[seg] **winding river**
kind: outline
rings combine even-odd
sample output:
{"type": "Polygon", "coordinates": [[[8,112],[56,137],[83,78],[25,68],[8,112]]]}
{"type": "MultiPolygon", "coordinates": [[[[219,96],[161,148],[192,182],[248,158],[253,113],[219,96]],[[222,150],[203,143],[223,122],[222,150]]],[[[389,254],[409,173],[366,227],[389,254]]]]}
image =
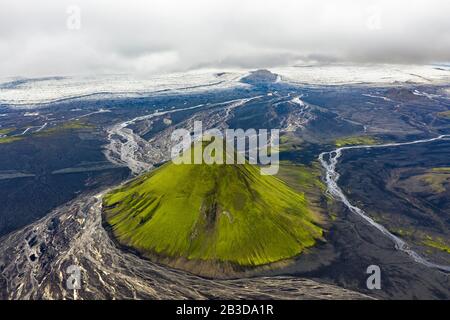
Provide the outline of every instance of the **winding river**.
{"type": "Polygon", "coordinates": [[[442,270],[440,271],[450,272],[450,266],[446,265],[441,265],[433,263],[427,260],[415,251],[411,249],[405,241],[388,231],[384,226],[376,222],[363,210],[352,204],[339,186],[338,182],[340,175],[336,170],[336,167],[340,157],[344,151],[356,149],[369,149],[395,147],[431,142],[444,139],[450,137],[450,135],[442,135],[428,139],[417,140],[409,142],[397,143],[391,143],[376,145],[364,145],[341,147],[329,152],[324,152],[319,155],[319,160],[325,170],[325,181],[327,185],[327,192],[335,199],[342,202],[352,213],[356,214],[362,218],[368,223],[393,241],[396,249],[406,253],[416,262],[431,268],[442,270]]]}

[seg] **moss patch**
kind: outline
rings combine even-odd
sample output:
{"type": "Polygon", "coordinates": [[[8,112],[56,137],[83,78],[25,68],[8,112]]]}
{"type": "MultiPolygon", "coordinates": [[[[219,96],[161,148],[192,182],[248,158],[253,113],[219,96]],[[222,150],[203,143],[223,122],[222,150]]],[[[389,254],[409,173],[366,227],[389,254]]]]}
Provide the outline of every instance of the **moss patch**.
{"type": "Polygon", "coordinates": [[[280,168],[277,177],[281,179],[287,183],[293,188],[298,191],[303,192],[306,190],[318,189],[324,192],[326,188],[325,184],[322,182],[320,169],[316,163],[313,167],[307,166],[293,163],[289,161],[280,161],[280,168]]]}
{"type": "Polygon", "coordinates": [[[430,170],[426,173],[417,177],[421,182],[425,184],[435,193],[441,193],[445,192],[450,184],[450,168],[441,167],[439,168],[434,168],[430,170]]]}
{"type": "Polygon", "coordinates": [[[91,129],[95,127],[91,124],[79,120],[75,120],[73,121],[68,121],[60,125],[50,128],[48,128],[37,133],[34,134],[38,136],[47,135],[49,135],[55,134],[68,130],[72,130],[91,129]]]}
{"type": "Polygon", "coordinates": [[[337,147],[340,147],[354,145],[372,145],[379,144],[380,140],[374,137],[370,136],[352,136],[350,137],[346,137],[340,138],[335,140],[334,143],[337,147]]]}
{"type": "Polygon", "coordinates": [[[440,250],[445,252],[450,253],[450,246],[447,244],[445,242],[442,238],[438,237],[434,239],[432,237],[428,236],[423,242],[424,245],[440,250]]]}
{"type": "Polygon", "coordinates": [[[15,128],[0,128],[0,135],[6,135],[14,131],[15,130],[17,129],[15,128]]]}
{"type": "Polygon", "coordinates": [[[286,133],[280,136],[280,140],[279,147],[279,152],[301,150],[302,139],[290,133],[286,133]]]}
{"type": "Polygon", "coordinates": [[[397,228],[393,229],[390,229],[390,230],[392,233],[401,237],[411,237],[413,234],[413,232],[409,230],[402,228],[397,228]]]}
{"type": "Polygon", "coordinates": [[[437,115],[442,118],[449,119],[450,119],[450,110],[447,111],[441,112],[440,111],[437,115]]]}
{"type": "Polygon", "coordinates": [[[19,141],[24,139],[24,137],[20,136],[15,136],[13,137],[0,137],[0,144],[5,144],[14,142],[19,141]]]}

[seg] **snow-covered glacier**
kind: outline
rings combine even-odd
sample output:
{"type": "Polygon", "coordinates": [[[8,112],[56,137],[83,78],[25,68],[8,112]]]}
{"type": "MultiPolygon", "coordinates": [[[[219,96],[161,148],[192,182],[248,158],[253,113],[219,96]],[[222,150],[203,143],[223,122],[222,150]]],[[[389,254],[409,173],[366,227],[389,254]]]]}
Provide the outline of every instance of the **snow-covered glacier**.
{"type": "Polygon", "coordinates": [[[365,84],[385,85],[403,83],[428,84],[441,84],[448,83],[450,79],[450,65],[410,65],[380,64],[326,64],[322,65],[303,65],[274,68],[270,71],[281,75],[283,81],[301,84],[332,85],[365,84]]]}
{"type": "Polygon", "coordinates": [[[205,71],[197,71],[142,77],[127,75],[72,76],[64,77],[29,78],[12,78],[0,79],[0,103],[16,109],[34,108],[40,105],[63,100],[79,98],[88,99],[97,99],[110,96],[119,97],[133,97],[150,95],[159,93],[179,91],[199,91],[213,89],[224,89],[239,86],[246,86],[238,80],[247,73],[236,71],[223,72],[207,70],[205,71]]]}
{"type": "MultiPolygon", "coordinates": [[[[111,75],[32,78],[6,78],[0,79],[0,104],[16,109],[35,108],[40,105],[67,99],[81,98],[86,99],[98,99],[104,97],[134,97],[173,92],[190,92],[217,89],[224,89],[249,86],[240,80],[251,74],[251,70],[241,69],[227,69],[225,70],[200,70],[181,73],[166,74],[141,77],[123,74],[111,75]]],[[[269,70],[277,76],[277,82],[281,81],[287,83],[302,85],[347,85],[351,84],[374,85],[392,85],[404,83],[417,84],[445,84],[450,82],[450,65],[388,65],[382,64],[360,65],[332,64],[314,64],[272,68],[269,70]]]]}

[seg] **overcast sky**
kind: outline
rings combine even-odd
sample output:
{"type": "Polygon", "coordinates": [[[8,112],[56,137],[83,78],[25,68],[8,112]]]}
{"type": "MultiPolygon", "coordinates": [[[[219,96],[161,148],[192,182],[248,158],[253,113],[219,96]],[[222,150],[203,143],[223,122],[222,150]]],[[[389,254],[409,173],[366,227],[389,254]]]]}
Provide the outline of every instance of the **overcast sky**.
{"type": "Polygon", "coordinates": [[[70,0],[0,0],[0,76],[42,76],[75,74],[122,73],[149,74],[182,71],[200,68],[232,68],[236,67],[255,68],[289,65],[313,61],[329,62],[338,61],[362,63],[370,62],[411,63],[450,62],[450,0],[444,0],[338,0],[315,0],[311,1],[291,0],[126,0],[119,1],[107,0],[70,0]]]}

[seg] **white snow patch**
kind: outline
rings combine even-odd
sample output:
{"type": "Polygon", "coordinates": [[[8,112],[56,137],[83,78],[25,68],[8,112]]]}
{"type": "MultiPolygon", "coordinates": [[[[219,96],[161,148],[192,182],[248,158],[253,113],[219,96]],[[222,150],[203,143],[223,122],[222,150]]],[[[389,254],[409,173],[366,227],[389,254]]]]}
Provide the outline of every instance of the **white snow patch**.
{"type": "Polygon", "coordinates": [[[293,103],[297,104],[302,107],[305,107],[306,105],[304,101],[300,99],[300,96],[298,96],[294,98],[290,101],[293,103]]]}
{"type": "Polygon", "coordinates": [[[27,117],[32,116],[37,116],[40,114],[37,112],[27,112],[23,115],[27,117]]]}
{"type": "Polygon", "coordinates": [[[386,97],[377,95],[367,94],[361,94],[364,96],[368,97],[381,99],[387,101],[392,101],[392,100],[386,97]]]}

